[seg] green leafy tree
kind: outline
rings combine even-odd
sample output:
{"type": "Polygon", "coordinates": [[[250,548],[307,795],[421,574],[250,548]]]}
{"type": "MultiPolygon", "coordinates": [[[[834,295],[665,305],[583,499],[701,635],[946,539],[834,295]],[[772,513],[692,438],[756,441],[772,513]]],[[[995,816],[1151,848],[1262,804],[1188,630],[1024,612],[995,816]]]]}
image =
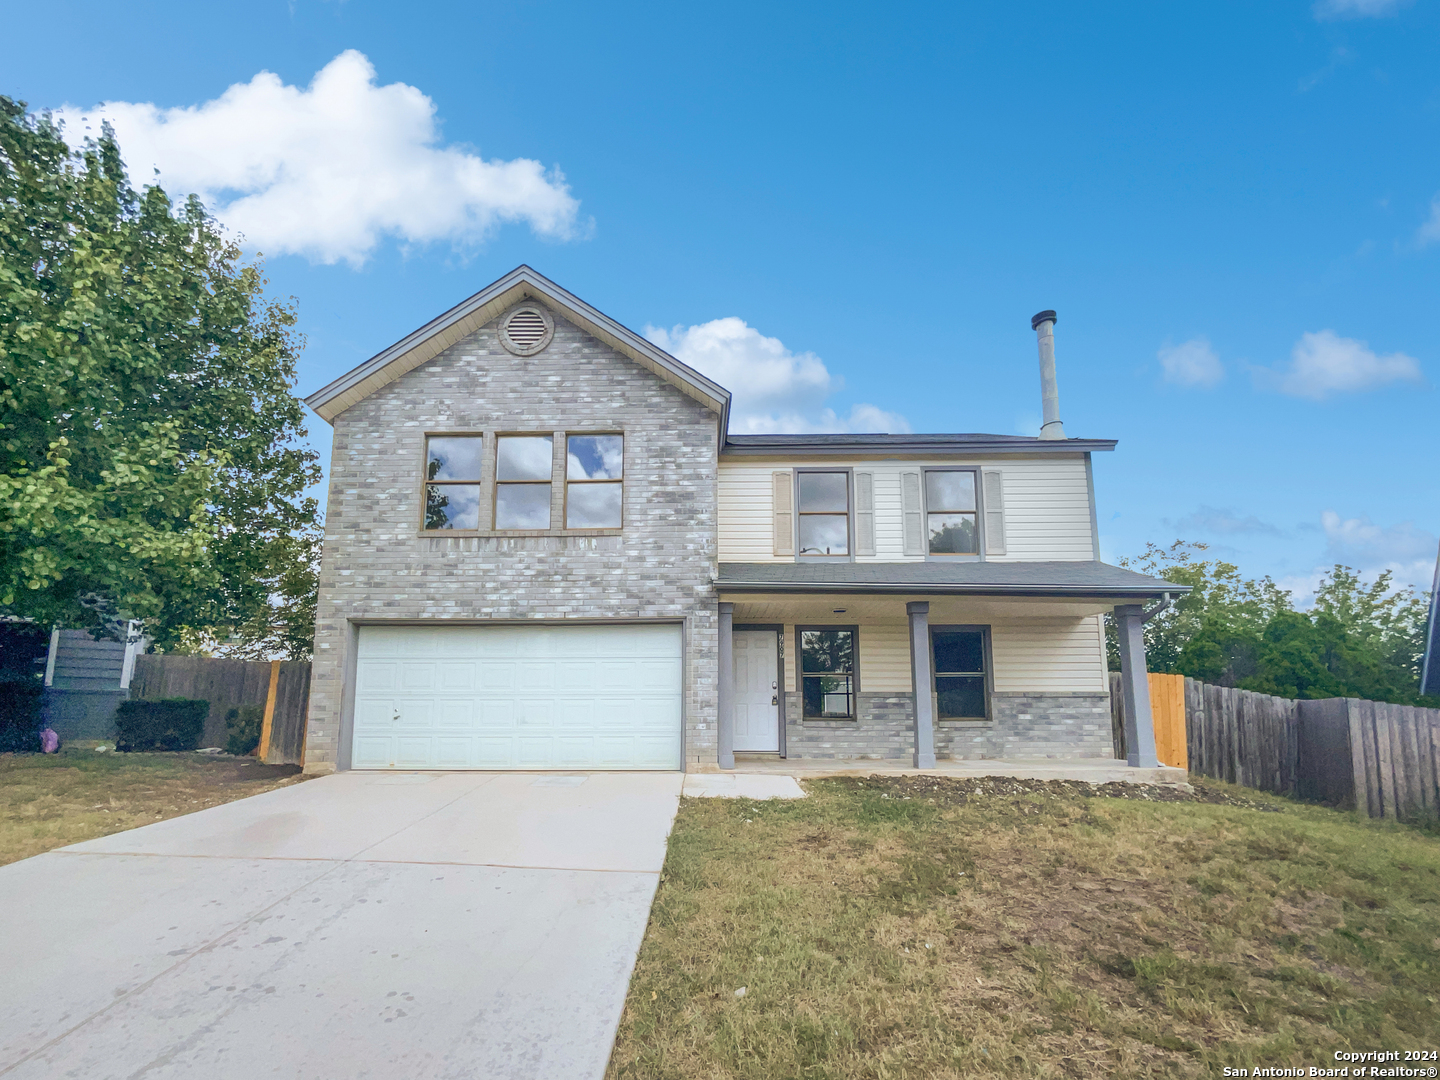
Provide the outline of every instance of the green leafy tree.
{"type": "MultiPolygon", "coordinates": [[[[1150,671],[1178,673],[1203,681],[1292,698],[1356,697],[1400,703],[1440,704],[1417,696],[1429,600],[1408,587],[1397,589],[1388,570],[1367,585],[1353,568],[1338,564],[1320,582],[1311,611],[1295,611],[1289,594],[1267,577],[1247,580],[1233,564],[1196,558],[1207,546],[1180,540],[1166,549],[1152,543],[1138,558],[1119,560],[1122,566],[1194,588],[1144,627],[1150,671]]],[[[1112,670],[1119,667],[1112,627],[1110,631],[1112,670]]]]}
{"type": "MultiPolygon", "coordinates": [[[[304,436],[302,408],[291,392],[299,348],[293,306],[264,300],[264,280],[192,196],[177,208],[159,186],[132,189],[111,131],[73,152],[47,116],[34,116],[23,104],[0,96],[0,614],[50,625],[99,627],[118,618],[140,618],[147,634],[163,648],[205,638],[229,641],[274,625],[274,613],[297,588],[313,542],[317,506],[303,491],[320,478],[315,454],[295,444],[304,436]]],[[[284,646],[292,656],[309,650],[293,632],[284,646]]]]}
{"type": "MultiPolygon", "coordinates": [[[[1267,576],[1259,579],[1245,579],[1233,563],[1199,558],[1209,547],[1203,543],[1178,540],[1166,548],[1150,542],[1140,556],[1119,558],[1119,566],[1181,585],[1191,586],[1191,591],[1174,600],[1171,606],[1150,620],[1144,627],[1148,666],[1152,672],[1179,673],[1180,656],[1187,645],[1208,625],[1210,634],[1250,632],[1257,635],[1275,614],[1292,609],[1290,595],[1267,576]]],[[[1119,657],[1112,616],[1106,615],[1111,670],[1120,670],[1119,657]]]]}

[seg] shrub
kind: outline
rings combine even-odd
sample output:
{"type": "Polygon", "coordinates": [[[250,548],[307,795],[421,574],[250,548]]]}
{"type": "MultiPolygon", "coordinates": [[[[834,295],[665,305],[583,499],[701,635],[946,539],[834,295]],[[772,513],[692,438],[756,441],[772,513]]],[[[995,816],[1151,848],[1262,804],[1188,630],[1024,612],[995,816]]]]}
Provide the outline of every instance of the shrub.
{"type": "Polygon", "coordinates": [[[152,750],[179,751],[197,749],[209,710],[209,701],[175,698],[157,701],[134,700],[121,703],[116,712],[116,749],[120,751],[148,751],[152,750]]]}
{"type": "Polygon", "coordinates": [[[0,752],[37,752],[41,749],[40,732],[42,725],[42,712],[43,684],[37,677],[28,679],[0,681],[0,752]]]}
{"type": "Polygon", "coordinates": [[[263,706],[255,704],[247,704],[230,709],[225,718],[228,734],[225,750],[231,755],[244,756],[253,753],[257,749],[261,734],[264,712],[263,706]]]}

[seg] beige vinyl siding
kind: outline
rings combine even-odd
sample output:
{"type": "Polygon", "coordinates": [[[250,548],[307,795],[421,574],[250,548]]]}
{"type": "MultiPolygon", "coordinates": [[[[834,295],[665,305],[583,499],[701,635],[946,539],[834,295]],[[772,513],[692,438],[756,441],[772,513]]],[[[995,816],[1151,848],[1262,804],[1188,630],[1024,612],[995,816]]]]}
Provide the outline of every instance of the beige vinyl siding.
{"type": "MultiPolygon", "coordinates": [[[[1087,561],[1093,558],[1088,487],[1083,454],[1056,455],[1052,457],[896,461],[824,460],[826,466],[863,469],[874,476],[875,555],[856,558],[864,562],[918,561],[919,557],[903,555],[900,478],[902,470],[951,465],[974,465],[1001,471],[1005,504],[1006,554],[993,557],[998,561],[1087,561]]],[[[817,461],[722,459],[719,466],[719,557],[722,562],[788,562],[792,559],[773,555],[772,530],[772,473],[777,469],[822,463],[817,461]]]]}
{"type": "Polygon", "coordinates": [[[999,692],[1102,692],[1109,689],[1102,635],[1097,629],[1101,616],[1089,616],[1081,619],[1029,619],[994,623],[992,627],[992,649],[994,672],[994,689],[999,692]]]}
{"type": "MultiPolygon", "coordinates": [[[[991,622],[993,685],[997,692],[1104,692],[1108,686],[1101,616],[1079,618],[1031,618],[991,622]]],[[[859,686],[863,693],[911,693],[910,653],[907,625],[900,623],[860,623],[859,628],[859,686]]],[[[785,666],[786,690],[797,690],[797,646],[794,623],[786,625],[785,666]]]]}
{"type": "Polygon", "coordinates": [[[902,624],[861,625],[859,635],[859,686],[862,693],[909,693],[912,688],[908,627],[902,624]]]}
{"type": "Polygon", "coordinates": [[[773,471],[787,466],[766,462],[741,468],[727,468],[722,462],[718,477],[719,516],[718,525],[718,546],[721,561],[752,562],[793,562],[793,557],[776,557],[773,552],[773,471]]]}

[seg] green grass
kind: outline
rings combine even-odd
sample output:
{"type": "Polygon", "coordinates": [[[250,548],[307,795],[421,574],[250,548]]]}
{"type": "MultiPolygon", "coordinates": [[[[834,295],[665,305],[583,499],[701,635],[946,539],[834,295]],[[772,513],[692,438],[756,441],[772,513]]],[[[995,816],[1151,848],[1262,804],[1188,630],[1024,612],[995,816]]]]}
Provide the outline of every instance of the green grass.
{"type": "Polygon", "coordinates": [[[1210,794],[1240,803],[1154,802],[1055,794],[1041,784],[978,795],[961,780],[917,785],[900,778],[813,781],[803,801],[687,800],[682,805],[610,1067],[610,1077],[702,1078],[1218,1075],[1223,1065],[1329,1065],[1332,1050],[1440,1048],[1440,841],[1416,830],[1208,784],[1210,794]]]}
{"type": "Polygon", "coordinates": [[[0,865],[56,848],[217,805],[302,779],[297,766],[268,766],[240,759],[185,753],[98,753],[85,746],[63,748],[59,754],[0,754],[0,865]]]}

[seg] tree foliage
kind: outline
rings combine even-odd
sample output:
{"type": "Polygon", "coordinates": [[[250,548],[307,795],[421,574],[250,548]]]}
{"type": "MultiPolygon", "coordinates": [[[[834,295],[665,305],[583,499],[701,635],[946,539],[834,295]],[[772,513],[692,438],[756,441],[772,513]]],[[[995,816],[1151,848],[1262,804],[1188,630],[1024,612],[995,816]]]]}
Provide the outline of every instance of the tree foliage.
{"type": "MultiPolygon", "coordinates": [[[[1409,587],[1397,588],[1388,570],[1367,585],[1353,568],[1338,564],[1322,579],[1310,610],[1296,611],[1290,594],[1268,577],[1245,579],[1233,563],[1199,558],[1208,546],[1179,540],[1166,549],[1152,543],[1140,557],[1119,560],[1122,566],[1194,588],[1144,626],[1149,670],[1183,674],[1198,680],[1291,698],[1357,697],[1405,704],[1430,703],[1418,695],[1428,601],[1409,587]]],[[[1119,669],[1113,626],[1110,630],[1111,668],[1119,669]]]]}
{"type": "Polygon", "coordinates": [[[264,300],[264,279],[192,197],[177,207],[156,184],[134,191],[110,129],[73,152],[48,117],[31,115],[23,104],[0,96],[0,613],[52,626],[95,627],[118,617],[142,619],[146,633],[162,646],[268,631],[290,656],[308,653],[308,633],[274,636],[276,598],[303,592],[299,580],[313,570],[317,506],[302,493],[320,477],[315,452],[295,445],[304,435],[302,408],[291,392],[299,348],[293,305],[264,300]]]}

